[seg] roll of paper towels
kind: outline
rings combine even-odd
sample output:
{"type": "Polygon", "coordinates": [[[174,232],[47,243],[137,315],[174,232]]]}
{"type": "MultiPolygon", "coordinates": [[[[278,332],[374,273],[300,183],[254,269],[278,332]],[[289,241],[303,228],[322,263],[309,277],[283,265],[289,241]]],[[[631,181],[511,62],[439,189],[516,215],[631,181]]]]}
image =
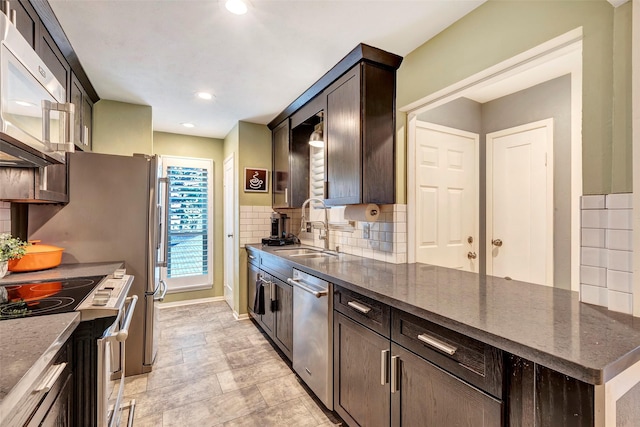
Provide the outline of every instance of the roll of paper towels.
{"type": "Polygon", "coordinates": [[[378,205],[374,204],[363,204],[361,205],[347,205],[345,209],[344,214],[345,219],[350,220],[369,222],[373,222],[377,221],[380,215],[380,209],[378,205]]]}

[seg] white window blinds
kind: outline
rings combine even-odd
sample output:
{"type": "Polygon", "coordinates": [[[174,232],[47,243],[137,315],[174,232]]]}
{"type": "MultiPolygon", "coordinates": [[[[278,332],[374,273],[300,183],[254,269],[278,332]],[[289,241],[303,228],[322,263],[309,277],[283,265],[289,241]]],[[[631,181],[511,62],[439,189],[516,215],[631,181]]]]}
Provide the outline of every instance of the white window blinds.
{"type": "Polygon", "coordinates": [[[167,157],[163,157],[164,174],[168,180],[167,233],[167,266],[163,274],[170,291],[209,288],[212,284],[212,254],[213,250],[212,227],[212,164],[211,160],[167,157]]]}

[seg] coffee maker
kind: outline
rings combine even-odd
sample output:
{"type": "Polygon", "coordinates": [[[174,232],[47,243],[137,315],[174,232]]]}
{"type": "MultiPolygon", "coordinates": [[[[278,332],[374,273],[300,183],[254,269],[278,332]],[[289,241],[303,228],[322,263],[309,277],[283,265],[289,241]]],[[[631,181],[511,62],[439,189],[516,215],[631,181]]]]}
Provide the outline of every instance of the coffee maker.
{"type": "Polygon", "coordinates": [[[294,243],[294,237],[288,237],[288,234],[286,230],[286,222],[288,218],[286,214],[282,214],[275,212],[271,216],[270,237],[262,239],[262,243],[266,245],[275,246],[279,246],[286,245],[294,243]]]}

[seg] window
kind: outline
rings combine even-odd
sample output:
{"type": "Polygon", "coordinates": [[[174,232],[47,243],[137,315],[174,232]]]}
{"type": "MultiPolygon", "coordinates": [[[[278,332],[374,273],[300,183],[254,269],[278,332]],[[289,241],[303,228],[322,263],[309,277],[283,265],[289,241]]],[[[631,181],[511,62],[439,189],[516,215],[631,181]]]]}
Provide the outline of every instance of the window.
{"type": "Polygon", "coordinates": [[[171,292],[212,288],[213,282],[212,265],[214,244],[212,235],[213,205],[213,164],[212,160],[162,156],[163,176],[167,178],[167,187],[168,193],[165,219],[168,225],[166,232],[167,246],[167,267],[162,269],[162,276],[171,292]]]}

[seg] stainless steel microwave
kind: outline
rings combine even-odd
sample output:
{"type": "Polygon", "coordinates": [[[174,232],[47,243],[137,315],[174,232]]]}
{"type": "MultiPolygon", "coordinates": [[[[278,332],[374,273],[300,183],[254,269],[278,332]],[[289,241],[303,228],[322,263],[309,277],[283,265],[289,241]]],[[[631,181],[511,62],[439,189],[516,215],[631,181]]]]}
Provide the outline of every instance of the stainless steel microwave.
{"type": "Polygon", "coordinates": [[[65,163],[65,152],[73,152],[74,104],[66,102],[65,86],[61,84],[19,32],[6,14],[0,12],[0,167],[43,167],[48,165],[65,163]]]}

